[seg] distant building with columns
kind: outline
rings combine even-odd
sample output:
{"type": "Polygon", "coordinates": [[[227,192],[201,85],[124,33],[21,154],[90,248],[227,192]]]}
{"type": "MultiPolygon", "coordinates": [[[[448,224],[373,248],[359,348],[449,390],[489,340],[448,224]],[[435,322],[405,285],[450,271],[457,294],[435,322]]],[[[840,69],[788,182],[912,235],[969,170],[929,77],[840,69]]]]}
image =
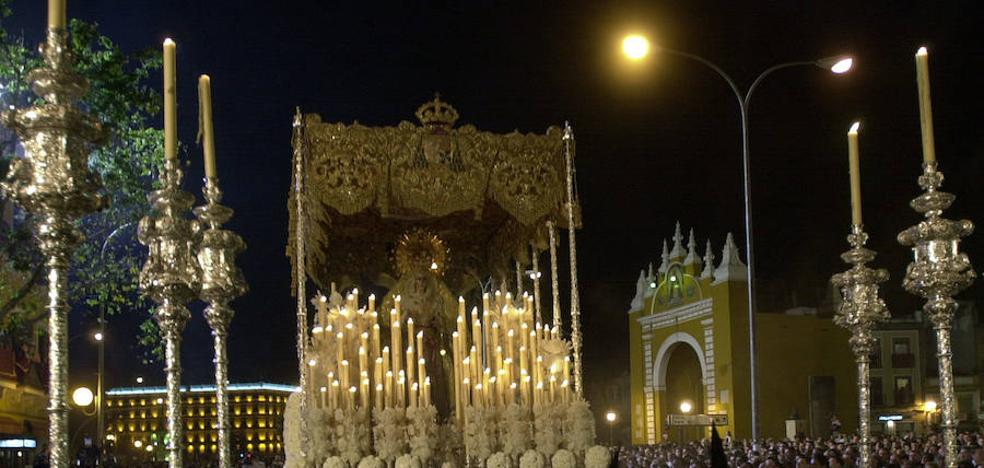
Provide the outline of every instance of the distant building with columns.
{"type": "MultiPolygon", "coordinates": [[[[737,438],[751,437],[747,288],[747,270],[730,233],[717,251],[707,239],[701,256],[693,229],[686,244],[678,222],[670,247],[664,239],[660,263],[640,272],[629,312],[631,385],[631,432],[633,444],[649,444],[667,440],[692,439],[707,435],[707,427],[678,425],[707,418],[679,417],[688,408],[687,415],[719,415],[721,436],[729,432],[737,438]]],[[[786,437],[788,428],[809,436],[827,435],[834,415],[842,422],[844,432],[857,428],[857,397],[856,370],[848,342],[849,333],[812,308],[801,307],[784,311],[759,311],[756,315],[760,435],[766,437],[786,437]]]]}

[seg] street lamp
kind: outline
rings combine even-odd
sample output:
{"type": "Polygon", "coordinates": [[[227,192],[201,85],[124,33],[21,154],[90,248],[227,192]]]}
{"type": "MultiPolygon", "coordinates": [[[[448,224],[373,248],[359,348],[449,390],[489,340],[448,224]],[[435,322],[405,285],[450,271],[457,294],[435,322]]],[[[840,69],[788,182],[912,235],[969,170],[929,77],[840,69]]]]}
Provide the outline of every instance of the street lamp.
{"type": "MultiPolygon", "coordinates": [[[[853,58],[846,56],[837,56],[808,61],[798,61],[781,63],[767,68],[756,77],[748,88],[743,92],[732,78],[713,62],[694,54],[658,46],[658,51],[695,61],[712,70],[724,79],[735,96],[738,104],[741,130],[741,139],[743,174],[745,241],[747,256],[747,292],[749,339],[749,363],[752,439],[758,439],[758,398],[756,352],[754,276],[754,261],[750,163],[749,158],[749,133],[748,124],[750,99],[758,86],[768,76],[774,72],[782,69],[803,66],[819,67],[836,74],[843,74],[853,69],[853,58]]],[[[643,35],[633,34],[623,38],[623,53],[632,61],[640,61],[648,55],[650,48],[649,42],[643,35]]]]}
{"type": "Polygon", "coordinates": [[[681,402],[679,407],[681,412],[684,414],[689,414],[692,410],[693,409],[692,404],[688,401],[685,401],[681,402]]]}
{"type": "Polygon", "coordinates": [[[936,401],[932,400],[927,400],[923,405],[923,409],[925,416],[925,424],[927,433],[931,430],[932,426],[932,415],[937,409],[937,405],[936,401]]]}
{"type": "Polygon", "coordinates": [[[609,446],[613,446],[613,427],[617,419],[617,413],[613,410],[609,410],[605,416],[609,426],[609,446]]]}
{"type": "Polygon", "coordinates": [[[92,404],[95,398],[93,392],[89,388],[85,387],[77,387],[72,394],[72,399],[75,404],[81,408],[85,408],[92,404]]]}

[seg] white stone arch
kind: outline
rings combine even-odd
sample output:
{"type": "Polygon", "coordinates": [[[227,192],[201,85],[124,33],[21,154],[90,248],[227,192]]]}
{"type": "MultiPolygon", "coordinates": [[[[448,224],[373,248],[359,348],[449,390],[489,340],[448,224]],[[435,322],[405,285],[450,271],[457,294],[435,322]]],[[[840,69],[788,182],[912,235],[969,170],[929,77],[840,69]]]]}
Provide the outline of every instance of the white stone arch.
{"type": "Polygon", "coordinates": [[[667,337],[662,343],[656,355],[654,362],[654,368],[655,390],[666,390],[666,374],[671,351],[676,345],[683,344],[690,346],[697,356],[701,367],[701,384],[706,386],[708,376],[708,372],[705,354],[703,348],[696,338],[687,332],[678,331],[667,337]]]}

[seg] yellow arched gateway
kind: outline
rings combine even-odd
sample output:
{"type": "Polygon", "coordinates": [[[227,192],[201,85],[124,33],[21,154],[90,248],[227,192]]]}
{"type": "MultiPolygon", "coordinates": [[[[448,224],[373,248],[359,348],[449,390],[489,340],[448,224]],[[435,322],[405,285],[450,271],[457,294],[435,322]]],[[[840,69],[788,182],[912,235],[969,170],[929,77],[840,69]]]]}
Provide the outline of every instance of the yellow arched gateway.
{"type": "MultiPolygon", "coordinates": [[[[717,264],[709,239],[703,257],[698,255],[696,240],[692,230],[685,249],[679,223],[670,250],[664,240],[661,265],[640,273],[629,314],[631,370],[631,405],[632,443],[637,444],[696,438],[705,435],[708,427],[679,425],[715,419],[723,436],[729,432],[740,439],[751,436],[747,298],[747,271],[732,237],[728,233],[717,264]]],[[[845,332],[813,309],[807,312],[765,313],[757,314],[761,435],[768,437],[787,436],[787,420],[798,419],[798,430],[810,436],[827,433],[831,416],[836,414],[848,431],[856,427],[856,376],[845,332]]]]}

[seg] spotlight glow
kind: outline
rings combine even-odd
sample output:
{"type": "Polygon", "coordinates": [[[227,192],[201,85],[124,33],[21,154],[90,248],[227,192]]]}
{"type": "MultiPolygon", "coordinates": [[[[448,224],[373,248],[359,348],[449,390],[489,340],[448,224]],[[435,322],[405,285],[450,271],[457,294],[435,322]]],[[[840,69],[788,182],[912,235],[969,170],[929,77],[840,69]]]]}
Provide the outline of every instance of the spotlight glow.
{"type": "Polygon", "coordinates": [[[646,57],[650,50],[650,44],[647,38],[638,34],[632,34],[624,38],[622,42],[622,49],[624,54],[631,60],[640,60],[646,57]]]}

